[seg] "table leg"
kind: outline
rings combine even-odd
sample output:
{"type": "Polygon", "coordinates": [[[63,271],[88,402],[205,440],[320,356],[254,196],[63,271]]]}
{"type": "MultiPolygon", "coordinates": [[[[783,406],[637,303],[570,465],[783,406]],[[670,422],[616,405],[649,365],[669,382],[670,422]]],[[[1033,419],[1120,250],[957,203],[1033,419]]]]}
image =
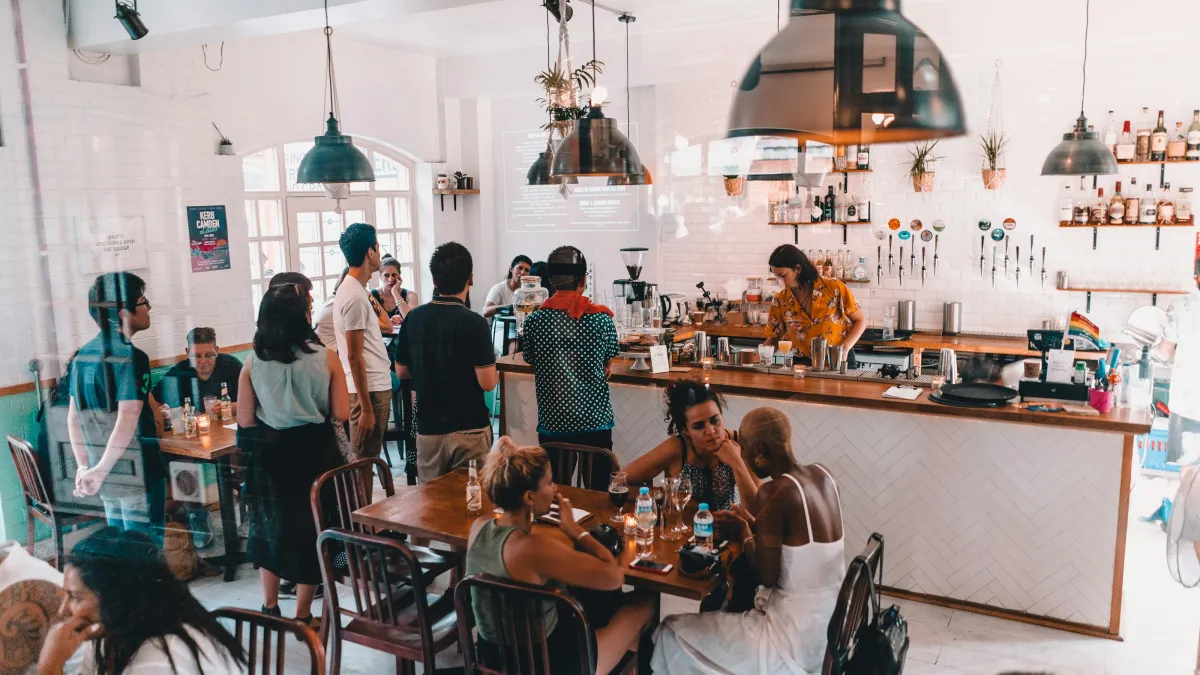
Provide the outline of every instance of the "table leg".
{"type": "Polygon", "coordinates": [[[232,455],[226,455],[216,460],[217,476],[220,504],[220,510],[225,551],[222,562],[225,567],[224,580],[229,583],[235,579],[237,567],[243,560],[236,518],[236,511],[237,507],[233,495],[233,480],[232,455]]]}

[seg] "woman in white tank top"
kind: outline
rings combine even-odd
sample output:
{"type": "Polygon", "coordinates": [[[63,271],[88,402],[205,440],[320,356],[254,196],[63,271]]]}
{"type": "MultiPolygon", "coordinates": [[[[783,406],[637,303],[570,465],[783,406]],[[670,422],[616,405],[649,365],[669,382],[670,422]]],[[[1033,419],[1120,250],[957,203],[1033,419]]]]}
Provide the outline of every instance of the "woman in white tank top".
{"type": "Polygon", "coordinates": [[[791,451],[791,426],[786,414],[772,408],[758,408],[745,415],[740,430],[743,458],[759,478],[771,477],[742,515],[724,514],[724,520],[741,520],[744,554],[749,555],[762,581],[755,600],[755,609],[739,614],[676,615],[665,619],[658,632],[652,666],[655,674],[820,674],[822,667],[828,626],[845,571],[841,510],[836,482],[822,465],[798,465],[791,451]]]}

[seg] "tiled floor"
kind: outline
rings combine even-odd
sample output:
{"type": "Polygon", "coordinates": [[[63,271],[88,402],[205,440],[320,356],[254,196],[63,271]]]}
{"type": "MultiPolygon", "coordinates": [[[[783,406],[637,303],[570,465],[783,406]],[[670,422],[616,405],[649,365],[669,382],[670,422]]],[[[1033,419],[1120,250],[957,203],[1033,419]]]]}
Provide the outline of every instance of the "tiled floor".
{"type": "MultiPolygon", "coordinates": [[[[1189,675],[1193,672],[1200,621],[1200,589],[1192,591],[1181,588],[1170,579],[1164,561],[1165,540],[1161,529],[1132,519],[1128,536],[1123,642],[1104,640],[913,602],[897,602],[910,624],[911,645],[905,670],[906,675],[933,675],[994,674],[1014,670],[1061,675],[1189,675]]],[[[223,583],[219,577],[193,582],[194,593],[209,607],[228,605],[257,608],[262,604],[257,578],[250,566],[244,566],[235,582],[223,583]]],[[[393,670],[394,659],[376,652],[348,645],[343,660],[343,673],[355,675],[393,670]]],[[[1163,496],[1172,493],[1176,485],[1165,480],[1142,480],[1136,485],[1130,507],[1134,515],[1151,512],[1163,496]]],[[[664,613],[697,611],[698,604],[666,597],[664,613]]],[[[451,665],[458,657],[450,654],[442,665],[451,665]]],[[[293,609],[292,602],[282,602],[285,613],[293,609]]]]}

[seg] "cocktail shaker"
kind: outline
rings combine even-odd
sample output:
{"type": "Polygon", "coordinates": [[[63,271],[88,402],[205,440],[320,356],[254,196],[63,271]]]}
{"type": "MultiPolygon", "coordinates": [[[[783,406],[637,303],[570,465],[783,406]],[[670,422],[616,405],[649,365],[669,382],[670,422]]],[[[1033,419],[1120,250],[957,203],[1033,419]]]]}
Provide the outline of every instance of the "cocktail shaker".
{"type": "Polygon", "coordinates": [[[727,337],[718,337],[716,361],[723,363],[729,363],[731,359],[731,354],[729,338],[727,337]]]}
{"type": "Polygon", "coordinates": [[[815,371],[823,371],[827,369],[827,339],[823,337],[819,337],[811,339],[811,349],[810,353],[812,362],[812,369],[815,371]]]}
{"type": "Polygon", "coordinates": [[[959,335],[961,331],[962,315],[962,304],[959,302],[945,302],[943,310],[943,326],[942,333],[945,335],[959,335]]]}
{"type": "Polygon", "coordinates": [[[711,357],[711,350],[710,339],[706,331],[696,331],[694,338],[696,350],[696,357],[697,361],[702,358],[711,357]]]}
{"type": "Polygon", "coordinates": [[[897,330],[906,331],[910,332],[915,330],[915,313],[916,315],[915,301],[909,300],[902,300],[898,302],[898,321],[897,330]]]}

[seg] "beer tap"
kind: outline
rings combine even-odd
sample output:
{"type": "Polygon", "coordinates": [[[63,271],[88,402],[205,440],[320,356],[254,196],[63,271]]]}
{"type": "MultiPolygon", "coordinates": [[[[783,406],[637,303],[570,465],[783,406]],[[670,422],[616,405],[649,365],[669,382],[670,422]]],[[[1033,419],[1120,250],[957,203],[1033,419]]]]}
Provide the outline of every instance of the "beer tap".
{"type": "Polygon", "coordinates": [[[998,245],[994,245],[993,248],[992,281],[993,288],[995,288],[995,279],[997,267],[997,261],[998,245]]]}
{"type": "Polygon", "coordinates": [[[1034,266],[1035,262],[1034,253],[1035,250],[1034,245],[1034,235],[1031,235],[1030,251],[1029,264],[1029,273],[1031,277],[1034,273],[1034,266]]]}
{"type": "Polygon", "coordinates": [[[1042,247],[1042,257],[1041,280],[1042,288],[1044,289],[1047,273],[1045,265],[1046,251],[1046,247],[1042,247]]]}
{"type": "Polygon", "coordinates": [[[1009,245],[1012,238],[1005,236],[1005,245],[1004,270],[1004,274],[1006,280],[1007,276],[1009,261],[1009,245]]]}
{"type": "Polygon", "coordinates": [[[888,268],[889,276],[891,275],[894,263],[893,254],[893,235],[889,234],[888,236],[889,246],[889,263],[888,268]]]}
{"type": "Polygon", "coordinates": [[[925,284],[926,274],[926,247],[922,245],[922,263],[921,272],[922,286],[926,285],[925,284]]]}
{"type": "Polygon", "coordinates": [[[902,262],[903,258],[903,246],[900,246],[900,255],[901,263],[898,269],[899,286],[903,286],[903,266],[902,262]]]}
{"type": "Polygon", "coordinates": [[[882,283],[882,264],[881,245],[877,245],[877,283],[880,284],[882,283]]]}
{"type": "Polygon", "coordinates": [[[935,243],[935,252],[933,256],[933,274],[935,277],[937,273],[938,259],[938,251],[940,240],[940,235],[935,235],[934,239],[935,243]]]}
{"type": "Polygon", "coordinates": [[[1017,262],[1015,269],[1016,288],[1019,289],[1020,271],[1020,254],[1019,245],[1016,248],[1016,257],[1015,259],[1017,262]]]}
{"type": "MultiPolygon", "coordinates": [[[[915,273],[915,251],[916,247],[914,243],[910,253],[910,274],[915,273]]],[[[915,243],[915,237],[914,240],[915,243]]]]}
{"type": "Polygon", "coordinates": [[[985,256],[985,243],[986,237],[983,235],[981,235],[981,243],[980,266],[981,278],[985,277],[984,276],[985,256]]]}

